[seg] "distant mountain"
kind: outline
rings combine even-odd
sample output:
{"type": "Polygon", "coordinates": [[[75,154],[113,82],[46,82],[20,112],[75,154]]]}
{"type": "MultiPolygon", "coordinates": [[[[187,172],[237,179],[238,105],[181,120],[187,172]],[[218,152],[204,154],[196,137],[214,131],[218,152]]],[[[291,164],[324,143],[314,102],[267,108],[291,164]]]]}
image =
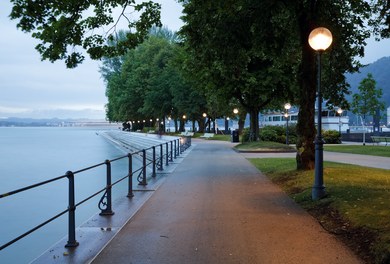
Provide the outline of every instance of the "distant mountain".
{"type": "Polygon", "coordinates": [[[15,127],[13,126],[20,127],[58,127],[81,126],[95,126],[99,125],[108,126],[112,125],[117,126],[117,124],[113,123],[112,124],[107,121],[103,119],[63,119],[53,118],[49,119],[49,118],[44,119],[24,118],[11,117],[9,118],[0,118],[0,127],[15,127]]]}
{"type": "Polygon", "coordinates": [[[383,102],[385,100],[386,108],[390,106],[390,57],[384,57],[360,69],[360,72],[352,74],[346,74],[347,81],[351,86],[351,90],[352,94],[359,92],[358,88],[362,80],[367,77],[367,74],[370,73],[372,74],[377,83],[377,88],[381,88],[383,92],[383,102]]]}

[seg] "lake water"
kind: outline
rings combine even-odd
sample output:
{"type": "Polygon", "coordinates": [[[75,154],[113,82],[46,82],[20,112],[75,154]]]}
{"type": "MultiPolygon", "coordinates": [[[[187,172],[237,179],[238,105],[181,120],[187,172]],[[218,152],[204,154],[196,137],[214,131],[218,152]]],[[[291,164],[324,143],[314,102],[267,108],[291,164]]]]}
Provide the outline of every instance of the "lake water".
{"type": "MultiPolygon", "coordinates": [[[[75,171],[124,155],[125,153],[113,145],[98,133],[106,128],[42,127],[36,128],[6,127],[0,127],[0,194],[63,175],[68,171],[75,171]]],[[[68,203],[68,179],[63,179],[41,187],[0,199],[0,245],[4,244],[57,214],[67,209],[68,203]]],[[[28,263],[34,259],[63,237],[67,236],[67,213],[27,237],[0,251],[0,263],[28,263]]],[[[76,192],[76,203],[84,199],[105,186],[106,178],[106,167],[102,166],[84,173],[76,174],[75,178],[76,192]]],[[[97,204],[101,196],[99,195],[76,209],[76,225],[80,225],[93,215],[99,211],[97,204]]],[[[112,163],[113,181],[126,175],[128,167],[127,159],[112,163]]],[[[123,181],[119,186],[113,188],[113,198],[126,194],[127,181],[123,181]]]]}

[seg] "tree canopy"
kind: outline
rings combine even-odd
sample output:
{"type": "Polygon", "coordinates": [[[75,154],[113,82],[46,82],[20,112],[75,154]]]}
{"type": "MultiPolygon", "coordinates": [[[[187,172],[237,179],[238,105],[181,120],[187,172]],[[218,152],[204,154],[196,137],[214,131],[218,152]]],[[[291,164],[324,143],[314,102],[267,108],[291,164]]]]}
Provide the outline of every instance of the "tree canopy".
{"type": "Polygon", "coordinates": [[[315,134],[314,115],[316,76],[315,54],[308,44],[308,36],[311,30],[318,26],[325,26],[332,31],[334,38],[333,46],[323,57],[323,93],[329,103],[343,107],[347,105],[344,95],[348,92],[348,85],[345,80],[345,72],[357,71],[359,65],[355,59],[356,56],[363,56],[365,40],[370,34],[365,25],[369,18],[372,10],[365,0],[338,1],[274,1],[216,0],[211,3],[199,0],[183,1],[185,24],[181,31],[190,59],[189,65],[195,76],[204,81],[204,87],[211,87],[215,93],[237,98],[251,115],[251,130],[254,135],[253,140],[257,138],[258,122],[257,118],[259,110],[266,108],[281,107],[287,101],[298,106],[300,110],[298,126],[298,168],[309,169],[314,167],[314,138],[315,134]]]}
{"type": "Polygon", "coordinates": [[[353,94],[352,107],[352,112],[356,114],[362,115],[363,121],[367,117],[365,116],[370,115],[374,116],[377,110],[381,110],[381,111],[385,109],[385,103],[381,99],[383,94],[381,88],[376,87],[376,82],[371,73],[369,73],[366,78],[361,81],[359,87],[359,93],[353,94]]]}
{"type": "MultiPolygon", "coordinates": [[[[345,1],[317,0],[278,1],[270,0],[249,1],[243,0],[179,0],[183,5],[185,26],[181,29],[182,43],[186,53],[183,57],[186,62],[184,68],[192,79],[185,78],[178,81],[186,87],[196,87],[212,101],[229,102],[234,98],[251,114],[252,139],[257,139],[258,127],[257,113],[263,108],[282,106],[287,100],[300,108],[298,121],[297,166],[300,170],[314,168],[314,138],[315,134],[314,113],[316,69],[314,51],[308,46],[307,39],[310,31],[319,26],[325,26],[332,32],[334,39],[332,46],[323,56],[323,94],[330,104],[347,109],[346,95],[349,89],[344,73],[356,71],[360,66],[355,57],[364,55],[365,40],[373,33],[380,37],[390,37],[390,0],[349,0],[345,1]],[[372,33],[367,25],[373,26],[372,33]]],[[[150,78],[152,72],[158,72],[158,66],[146,66],[138,60],[152,58],[138,53],[146,47],[138,47],[136,52],[129,50],[140,45],[153,25],[160,25],[160,5],[151,1],[138,2],[134,0],[85,0],[81,1],[67,0],[39,1],[23,0],[11,0],[13,7],[10,17],[19,21],[17,26],[42,42],[36,46],[42,58],[52,61],[64,59],[68,68],[75,67],[84,60],[83,49],[94,59],[124,55],[129,52],[126,56],[111,61],[113,69],[105,72],[110,78],[107,88],[107,96],[116,96],[107,107],[108,117],[114,119],[121,119],[135,113],[146,115],[152,112],[151,107],[133,98],[137,97],[158,100],[159,96],[150,92],[153,83],[162,83],[156,78],[150,78]],[[121,18],[128,24],[128,30],[122,36],[115,30],[121,18]],[[140,14],[138,19],[132,20],[129,14],[132,10],[140,14]],[[118,15],[113,11],[116,7],[122,10],[118,15]]],[[[180,114],[175,107],[190,97],[183,97],[171,106],[171,113],[180,114]]],[[[196,95],[195,90],[182,88],[191,95],[196,95]]],[[[160,64],[164,61],[154,57],[160,64]]],[[[179,96],[176,91],[172,96],[179,96]]]]}
{"type": "Polygon", "coordinates": [[[18,20],[17,27],[40,41],[36,48],[41,55],[42,60],[48,60],[52,62],[65,59],[67,67],[71,68],[75,67],[84,60],[83,49],[87,52],[92,59],[99,59],[105,56],[112,57],[125,54],[130,49],[135,47],[141,43],[153,25],[160,26],[160,4],[149,1],[140,2],[133,0],[105,0],[101,1],[91,0],[84,0],[78,1],[68,0],[35,1],[25,0],[9,0],[14,4],[9,18],[18,20]],[[117,25],[124,19],[128,27],[125,37],[119,40],[117,36],[117,25]],[[132,19],[133,13],[139,14],[139,19],[132,19]],[[106,44],[117,39],[115,46],[106,44]],[[114,12],[117,7],[120,11],[114,12]]]}
{"type": "Polygon", "coordinates": [[[117,58],[105,58],[101,71],[107,82],[106,94],[108,98],[108,104],[106,105],[107,117],[112,121],[138,121],[142,120],[159,119],[164,121],[168,116],[177,121],[185,114],[190,120],[199,120],[204,110],[206,103],[204,95],[195,89],[195,84],[188,81],[183,77],[181,70],[183,52],[181,47],[177,44],[175,35],[167,29],[159,29],[153,28],[148,38],[135,49],[130,51],[119,62],[117,58]]]}
{"type": "MultiPolygon", "coordinates": [[[[263,2],[233,1],[215,1],[211,4],[204,1],[185,1],[183,19],[186,23],[180,33],[184,40],[187,53],[187,64],[197,79],[202,81],[206,94],[212,94],[221,100],[227,102],[232,98],[238,100],[244,110],[250,113],[252,136],[255,140],[258,136],[258,114],[261,109],[271,104],[275,98],[293,97],[290,91],[291,81],[283,72],[294,71],[299,60],[292,52],[288,51],[287,43],[281,41],[277,38],[270,38],[264,43],[265,36],[272,35],[274,28],[279,26],[268,12],[262,13],[264,6],[263,2]],[[285,47],[286,56],[275,56],[278,48],[282,50],[281,46],[285,47]]],[[[279,19],[283,18],[280,13],[279,19]]]]}

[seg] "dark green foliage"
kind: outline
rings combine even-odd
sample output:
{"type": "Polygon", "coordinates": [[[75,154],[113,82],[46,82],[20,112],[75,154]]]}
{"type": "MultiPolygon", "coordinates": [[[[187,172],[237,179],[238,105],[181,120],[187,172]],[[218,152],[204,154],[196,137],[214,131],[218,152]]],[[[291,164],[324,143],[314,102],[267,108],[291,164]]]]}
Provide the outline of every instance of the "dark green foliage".
{"type": "Polygon", "coordinates": [[[341,142],[340,135],[338,131],[334,130],[325,130],[327,131],[322,131],[323,140],[325,141],[325,144],[340,144],[341,142]]]}
{"type": "Polygon", "coordinates": [[[358,88],[359,92],[353,95],[352,105],[352,109],[353,113],[362,115],[364,121],[367,115],[374,115],[377,109],[381,110],[385,110],[385,104],[382,100],[383,93],[381,88],[376,87],[376,81],[373,77],[371,73],[368,73],[366,78],[361,81],[358,88]]]}
{"type": "MultiPolygon", "coordinates": [[[[269,141],[276,142],[284,144],[286,143],[286,127],[284,126],[265,126],[261,128],[260,127],[259,133],[260,141],[269,141]]],[[[289,143],[290,144],[295,144],[296,142],[297,137],[296,130],[296,125],[289,125],[288,131],[289,143]]],[[[242,135],[242,142],[248,142],[250,138],[250,130],[248,129],[244,129],[242,135]]]]}
{"type": "MultiPolygon", "coordinates": [[[[351,74],[347,74],[347,80],[351,86],[351,90],[352,94],[356,94],[360,92],[358,88],[360,83],[363,79],[367,77],[368,73],[371,73],[373,77],[377,83],[377,87],[381,88],[383,92],[382,99],[386,106],[390,106],[390,83],[389,79],[390,65],[390,57],[384,57],[360,69],[358,73],[351,74]]],[[[370,121],[370,117],[367,117],[366,121],[368,122],[370,121]]],[[[351,103],[352,100],[352,96],[348,98],[351,103]]],[[[384,123],[386,122],[384,117],[384,123]]]]}
{"type": "Polygon", "coordinates": [[[310,169],[314,167],[314,139],[315,135],[314,110],[316,79],[317,70],[315,60],[315,53],[308,44],[308,36],[315,27],[322,26],[329,28],[333,35],[333,45],[323,55],[323,97],[331,104],[346,108],[347,103],[345,99],[348,89],[344,73],[356,71],[359,65],[354,58],[364,55],[365,39],[370,35],[365,23],[370,17],[372,11],[368,3],[362,0],[336,1],[267,1],[221,0],[210,2],[198,0],[182,1],[184,6],[184,20],[187,24],[182,28],[181,33],[186,42],[189,55],[189,68],[198,79],[204,81],[206,87],[215,93],[223,95],[227,98],[235,97],[251,116],[251,138],[256,141],[258,133],[258,112],[264,108],[279,107],[288,101],[301,109],[297,126],[298,136],[297,146],[299,150],[297,158],[299,169],[310,169]]]}
{"type": "MultiPolygon", "coordinates": [[[[272,141],[282,143],[286,143],[286,127],[284,126],[265,126],[260,129],[260,140],[267,141],[272,141]]],[[[289,144],[295,144],[296,142],[297,137],[296,130],[296,125],[289,125],[288,130],[289,144]]]]}
{"type": "MultiPolygon", "coordinates": [[[[204,111],[206,101],[203,94],[195,89],[195,85],[184,78],[182,71],[183,50],[181,46],[176,43],[177,39],[175,34],[165,28],[152,28],[150,35],[147,40],[121,58],[105,58],[101,71],[107,83],[106,94],[108,98],[107,111],[107,117],[112,121],[136,121],[137,126],[139,120],[146,120],[148,123],[151,118],[155,124],[158,117],[160,122],[170,117],[175,120],[186,114],[189,120],[197,120],[204,111]]],[[[143,127],[143,122],[139,125],[143,127]]]]}
{"type": "Polygon", "coordinates": [[[11,0],[13,8],[9,18],[18,20],[17,27],[23,31],[30,34],[41,42],[35,47],[41,55],[42,60],[48,60],[52,62],[59,60],[65,60],[67,68],[74,68],[85,59],[81,50],[85,49],[92,59],[99,59],[105,56],[112,57],[125,54],[130,49],[135,47],[142,42],[147,35],[150,28],[154,25],[160,26],[160,4],[149,1],[136,3],[136,0],[106,0],[102,1],[90,0],[79,0],[81,1],[67,0],[35,1],[24,0],[11,0]],[[117,37],[116,25],[120,19],[127,21],[129,30],[126,34],[125,38],[119,40],[117,37]],[[140,14],[138,20],[132,21],[126,15],[127,12],[135,12],[140,14]],[[117,39],[115,46],[107,44],[117,39]],[[115,8],[119,8],[122,12],[113,12],[115,8]],[[118,17],[114,17],[116,13],[118,17]],[[88,16],[85,14],[92,14],[88,16]]]}

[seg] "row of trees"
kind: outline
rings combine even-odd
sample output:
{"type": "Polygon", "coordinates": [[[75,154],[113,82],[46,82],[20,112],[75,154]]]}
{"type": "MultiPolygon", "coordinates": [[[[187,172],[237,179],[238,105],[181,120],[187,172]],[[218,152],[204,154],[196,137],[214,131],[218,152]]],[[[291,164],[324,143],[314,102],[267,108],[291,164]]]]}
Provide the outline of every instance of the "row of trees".
{"type": "Polygon", "coordinates": [[[199,0],[183,1],[185,24],[181,31],[189,55],[188,64],[196,77],[209,85],[202,86],[223,95],[236,98],[251,115],[251,130],[252,140],[258,140],[258,112],[266,108],[279,107],[287,101],[300,107],[297,129],[298,135],[297,150],[297,168],[302,169],[312,169],[314,165],[314,144],[315,130],[314,121],[316,90],[316,75],[315,54],[308,44],[308,35],[315,27],[324,26],[331,30],[334,37],[332,48],[324,55],[323,93],[329,104],[348,108],[344,95],[349,92],[344,73],[356,71],[360,65],[355,58],[364,54],[365,39],[371,35],[365,26],[374,9],[365,1],[271,1],[217,0],[211,3],[199,0]]]}
{"type": "MultiPolygon", "coordinates": [[[[202,113],[206,112],[206,98],[191,79],[185,79],[181,69],[183,62],[184,51],[178,43],[178,36],[165,28],[154,28],[150,32],[148,38],[134,49],[119,58],[104,58],[101,72],[107,84],[106,93],[109,102],[106,106],[107,118],[112,121],[131,121],[137,129],[139,120],[142,127],[144,120],[162,121],[164,123],[160,126],[163,130],[166,121],[169,117],[175,124],[176,130],[183,131],[184,122],[176,122],[184,117],[189,120],[198,121],[203,128],[202,113]]],[[[119,32],[123,36],[125,32],[119,32]]]]}
{"type": "MultiPolygon", "coordinates": [[[[169,46],[173,41],[151,38],[141,45],[151,25],[159,25],[158,5],[151,1],[138,4],[134,1],[112,0],[99,1],[89,0],[82,1],[58,0],[49,2],[20,0],[10,0],[15,4],[10,18],[19,19],[18,27],[42,41],[37,47],[44,60],[66,59],[67,67],[74,67],[84,59],[77,48],[84,47],[93,59],[122,56],[106,63],[103,72],[108,81],[107,96],[112,99],[107,107],[107,115],[112,120],[119,120],[137,115],[144,116],[152,115],[164,117],[167,113],[178,116],[183,109],[194,110],[189,116],[195,121],[205,108],[220,114],[232,109],[231,104],[240,104],[241,113],[250,112],[250,127],[252,140],[258,140],[258,112],[266,108],[279,108],[287,101],[299,107],[297,168],[302,169],[314,168],[314,109],[316,78],[315,56],[307,41],[310,31],[320,25],[330,29],[334,37],[333,45],[324,57],[323,78],[324,96],[330,104],[349,109],[344,95],[348,93],[348,85],[343,74],[356,71],[360,65],[354,58],[364,55],[365,40],[371,35],[367,25],[371,25],[378,36],[390,37],[390,2],[386,0],[377,0],[370,3],[364,0],[333,1],[325,0],[274,1],[218,0],[213,1],[191,0],[180,0],[184,7],[184,25],[180,32],[180,45],[169,46]],[[118,6],[124,9],[130,7],[141,13],[139,21],[129,21],[129,31],[121,35],[114,29],[99,35],[95,29],[114,22],[111,9],[118,6]],[[198,110],[190,97],[202,100],[204,104],[198,110]],[[94,12],[88,19],[83,16],[92,6],[94,12]],[[164,59],[173,57],[175,62],[166,63],[164,59]],[[109,64],[114,64],[111,70],[107,70],[109,64]],[[177,76],[172,79],[162,77],[177,76]],[[159,106],[158,110],[154,109],[155,104],[159,106]]],[[[119,17],[128,18],[123,10],[119,17]]]]}

